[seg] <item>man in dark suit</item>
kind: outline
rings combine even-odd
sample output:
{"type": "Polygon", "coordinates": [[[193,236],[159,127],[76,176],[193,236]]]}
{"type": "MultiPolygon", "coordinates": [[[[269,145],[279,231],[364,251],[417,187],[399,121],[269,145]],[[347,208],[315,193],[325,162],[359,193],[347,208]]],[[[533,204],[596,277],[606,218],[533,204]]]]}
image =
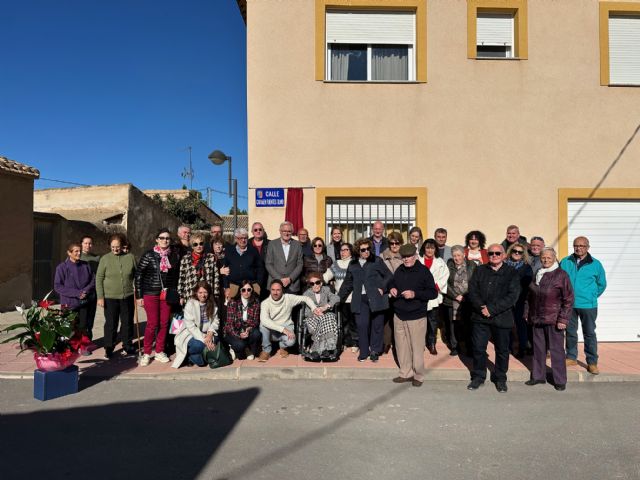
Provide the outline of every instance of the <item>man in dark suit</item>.
{"type": "Polygon", "coordinates": [[[280,234],[280,238],[269,242],[265,262],[265,266],[268,273],[268,284],[277,279],[282,281],[286,293],[297,293],[301,291],[300,278],[303,268],[303,257],[301,245],[298,241],[292,239],[293,230],[293,226],[291,222],[286,221],[280,224],[279,230],[280,234]]]}

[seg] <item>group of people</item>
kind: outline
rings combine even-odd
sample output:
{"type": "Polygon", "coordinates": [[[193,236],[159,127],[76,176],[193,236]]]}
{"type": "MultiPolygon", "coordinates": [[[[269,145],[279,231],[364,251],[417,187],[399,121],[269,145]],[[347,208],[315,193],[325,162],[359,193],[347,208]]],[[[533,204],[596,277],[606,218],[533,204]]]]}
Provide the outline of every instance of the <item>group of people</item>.
{"type": "Polygon", "coordinates": [[[100,258],[91,252],[91,237],[68,247],[68,259],[56,268],[55,286],[61,301],[79,312],[79,326],[90,344],[96,305],[105,309],[104,345],[106,359],[113,358],[119,321],[124,354],[135,354],[133,327],[134,298],[145,309],[147,320],[140,366],[147,366],[151,360],[168,363],[175,348],[174,368],[186,363],[205,366],[208,352],[227,347],[232,357],[267,362],[277,345],[276,355],[287,357],[303,331],[309,341],[297,347],[311,361],[336,360],[343,348],[351,348],[361,362],[375,362],[393,349],[400,371],[392,381],[420,386],[424,379],[424,349],[437,356],[436,342],[438,327],[450,354],[473,357],[469,390],[477,390],[486,380],[487,344],[492,339],[495,349],[495,367],[491,379],[499,392],[506,392],[509,356],[533,355],[533,369],[527,385],[546,383],[546,357],[550,351],[553,386],[564,391],[567,379],[566,366],[577,364],[577,330],[581,321],[588,372],[598,374],[597,338],[595,332],[598,298],[606,288],[606,275],[600,262],[589,254],[589,239],[580,236],[573,241],[574,253],[558,262],[555,251],[537,236],[528,241],[514,224],[508,227],[504,241],[487,245],[485,234],[475,229],[466,235],[464,245],[447,246],[447,230],[439,227],[432,238],[424,239],[421,229],[413,226],[407,234],[407,243],[399,231],[387,233],[381,221],[373,222],[371,236],[358,239],[353,245],[344,241],[342,229],[333,227],[327,244],[320,236],[310,239],[307,229],[294,230],[292,223],[284,221],[279,227],[279,238],[270,241],[261,222],[253,223],[250,236],[245,228],[235,229],[233,243],[224,242],[220,225],[211,226],[211,240],[183,225],[178,230],[175,244],[168,229],[162,229],[156,234],[155,245],[137,260],[123,248],[128,244],[120,234],[109,238],[110,252],[100,258]]]}

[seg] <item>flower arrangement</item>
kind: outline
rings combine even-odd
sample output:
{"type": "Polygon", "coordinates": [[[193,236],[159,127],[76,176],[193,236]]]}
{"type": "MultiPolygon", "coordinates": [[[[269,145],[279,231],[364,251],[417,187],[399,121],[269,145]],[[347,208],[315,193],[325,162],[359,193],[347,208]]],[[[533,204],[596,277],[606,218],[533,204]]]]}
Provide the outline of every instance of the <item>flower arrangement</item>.
{"type": "Polygon", "coordinates": [[[67,308],[63,304],[59,309],[53,306],[55,302],[48,300],[49,293],[44,299],[38,302],[33,302],[30,308],[16,307],[17,311],[23,316],[25,322],[14,324],[4,329],[5,332],[22,329],[20,333],[1,342],[5,344],[16,340],[19,344],[20,353],[29,350],[33,351],[37,366],[45,370],[53,370],[67,367],[75,362],[79,355],[79,350],[84,347],[87,342],[83,336],[76,328],[77,313],[67,308]]]}

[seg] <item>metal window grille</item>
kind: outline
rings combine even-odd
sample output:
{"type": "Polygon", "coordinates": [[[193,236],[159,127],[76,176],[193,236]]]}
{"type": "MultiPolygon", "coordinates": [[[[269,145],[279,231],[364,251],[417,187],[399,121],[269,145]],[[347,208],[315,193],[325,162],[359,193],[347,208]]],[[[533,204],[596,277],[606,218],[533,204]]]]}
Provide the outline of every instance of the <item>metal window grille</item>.
{"type": "Polygon", "coordinates": [[[329,239],[331,230],[335,225],[341,229],[345,240],[351,243],[360,238],[371,235],[371,226],[374,221],[379,220],[384,223],[387,234],[394,230],[400,232],[406,240],[409,231],[416,223],[415,213],[416,205],[416,198],[398,198],[371,197],[367,198],[327,198],[325,206],[326,225],[325,238],[329,239]]]}

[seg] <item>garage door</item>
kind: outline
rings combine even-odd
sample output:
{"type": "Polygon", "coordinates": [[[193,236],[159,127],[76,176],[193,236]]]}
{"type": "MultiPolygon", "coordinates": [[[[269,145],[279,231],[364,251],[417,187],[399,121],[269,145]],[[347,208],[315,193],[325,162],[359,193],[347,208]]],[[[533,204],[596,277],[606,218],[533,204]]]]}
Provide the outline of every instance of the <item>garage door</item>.
{"type": "Polygon", "coordinates": [[[586,236],[590,242],[590,253],[602,263],[606,272],[608,285],[606,290],[600,298],[596,332],[600,341],[640,341],[640,201],[612,201],[591,200],[587,201],[569,201],[568,208],[569,225],[568,234],[568,251],[573,252],[573,239],[578,236],[586,236]]]}

